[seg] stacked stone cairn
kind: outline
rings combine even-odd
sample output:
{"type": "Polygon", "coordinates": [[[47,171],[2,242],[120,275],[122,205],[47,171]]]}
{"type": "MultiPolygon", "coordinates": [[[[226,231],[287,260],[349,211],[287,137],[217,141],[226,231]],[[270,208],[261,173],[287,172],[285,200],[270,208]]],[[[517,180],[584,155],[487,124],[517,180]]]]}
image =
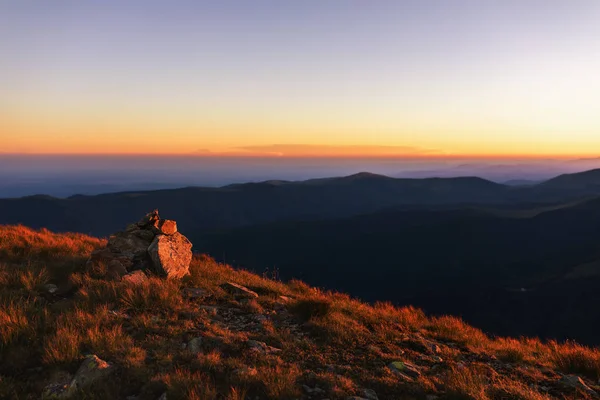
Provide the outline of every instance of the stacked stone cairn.
{"type": "Polygon", "coordinates": [[[129,225],[124,231],[118,232],[110,236],[106,247],[93,252],[88,262],[88,267],[93,267],[101,264],[105,265],[107,278],[118,280],[137,280],[145,277],[144,272],[148,272],[171,279],[177,279],[189,274],[189,267],[192,257],[192,244],[185,236],[178,232],[176,222],[172,220],[161,219],[157,209],[143,217],[139,222],[129,225]]]}

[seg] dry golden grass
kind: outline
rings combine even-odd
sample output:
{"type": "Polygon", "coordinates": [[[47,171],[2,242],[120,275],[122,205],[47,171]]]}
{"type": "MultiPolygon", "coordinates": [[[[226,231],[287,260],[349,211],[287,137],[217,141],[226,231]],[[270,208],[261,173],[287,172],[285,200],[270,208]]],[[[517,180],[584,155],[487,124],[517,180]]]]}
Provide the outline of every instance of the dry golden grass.
{"type": "Polygon", "coordinates": [[[168,398],[178,400],[212,400],[217,398],[217,393],[215,386],[210,377],[205,374],[198,372],[193,372],[183,369],[176,369],[172,372],[162,374],[157,378],[169,388],[168,398]]]}
{"type": "Polygon", "coordinates": [[[469,399],[485,400],[489,398],[486,393],[486,388],[490,387],[490,382],[489,378],[477,371],[464,367],[454,367],[445,374],[444,382],[447,392],[447,398],[454,400],[471,400],[469,399]]]}
{"type": "Polygon", "coordinates": [[[600,351],[583,346],[573,342],[569,342],[561,344],[552,341],[549,345],[550,352],[549,357],[551,363],[558,369],[566,373],[579,374],[586,376],[597,381],[600,377],[600,351]]]}
{"type": "Polygon", "coordinates": [[[421,310],[410,307],[399,308],[387,303],[367,304],[343,294],[318,290],[299,281],[279,282],[221,264],[206,256],[195,256],[191,266],[191,275],[180,281],[152,278],[137,286],[106,280],[102,268],[87,272],[85,262],[92,250],[103,245],[104,241],[76,234],[59,234],[17,226],[0,228],[0,399],[39,399],[44,384],[51,382],[55,375],[74,373],[85,355],[92,353],[118,366],[119,373],[104,385],[78,394],[85,399],[123,398],[138,394],[141,400],[154,400],[166,391],[169,399],[293,399],[302,397],[302,385],[322,388],[331,400],[360,395],[362,388],[374,389],[381,400],[419,398],[435,395],[442,399],[498,400],[503,399],[544,400],[553,398],[539,388],[550,385],[554,394],[566,399],[577,399],[582,394],[564,388],[557,383],[561,373],[580,375],[592,387],[600,377],[600,351],[573,343],[545,343],[536,339],[491,338],[455,317],[428,318],[421,310]],[[394,360],[417,364],[422,374],[418,379],[401,379],[386,367],[394,360]],[[229,281],[246,286],[260,295],[258,299],[240,300],[222,290],[220,285],[229,281]],[[249,339],[262,341],[281,350],[273,354],[250,351],[246,343],[249,339]],[[205,300],[187,298],[181,294],[184,287],[202,288],[210,294],[205,300]],[[183,345],[195,337],[202,337],[202,352],[195,354],[183,345]],[[56,284],[66,295],[48,296],[42,286],[48,283],[56,284]]]}
{"type": "Polygon", "coordinates": [[[27,302],[19,303],[9,302],[0,304],[0,344],[4,347],[19,339],[29,339],[34,333],[36,322],[28,316],[27,302]]]}

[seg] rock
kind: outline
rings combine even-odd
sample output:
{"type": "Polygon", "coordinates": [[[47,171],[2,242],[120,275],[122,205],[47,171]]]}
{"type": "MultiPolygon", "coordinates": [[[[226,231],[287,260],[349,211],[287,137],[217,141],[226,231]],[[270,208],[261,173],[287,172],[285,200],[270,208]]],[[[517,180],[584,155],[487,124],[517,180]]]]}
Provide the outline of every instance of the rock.
{"type": "Polygon", "coordinates": [[[50,399],[66,399],[71,398],[76,394],[78,390],[82,389],[108,376],[113,371],[114,367],[109,363],[101,359],[94,355],[88,355],[81,365],[71,382],[69,384],[55,383],[49,385],[44,389],[43,398],[50,399]]]}
{"type": "Polygon", "coordinates": [[[156,231],[161,234],[168,235],[172,235],[177,232],[177,226],[176,221],[172,220],[160,219],[156,227],[156,231]]]}
{"type": "Polygon", "coordinates": [[[421,374],[418,369],[413,365],[405,362],[399,361],[389,363],[388,368],[393,372],[397,374],[401,374],[413,378],[418,378],[421,374]]]}
{"type": "Polygon", "coordinates": [[[148,278],[144,272],[140,270],[136,270],[123,276],[122,278],[122,282],[125,282],[134,285],[138,285],[142,284],[147,281],[148,281],[148,278]]]}
{"type": "Polygon", "coordinates": [[[201,337],[197,337],[192,339],[187,343],[187,350],[193,353],[198,353],[202,352],[202,339],[201,337]]]}
{"type": "Polygon", "coordinates": [[[158,211],[156,209],[151,212],[147,214],[137,223],[138,227],[144,228],[154,226],[160,219],[158,211]]]}
{"type": "Polygon", "coordinates": [[[590,388],[579,376],[571,375],[565,375],[560,381],[563,385],[577,389],[578,389],[594,397],[599,397],[597,392],[590,388]]]}
{"type": "Polygon", "coordinates": [[[235,297],[242,298],[258,298],[259,296],[257,293],[241,285],[231,282],[227,282],[219,286],[227,292],[234,295],[235,297]]]}
{"type": "Polygon", "coordinates": [[[112,373],[114,367],[109,363],[99,358],[95,355],[88,355],[81,365],[69,387],[69,391],[74,392],[91,384],[96,382],[112,373]]]}
{"type": "Polygon", "coordinates": [[[180,278],[189,274],[189,267],[192,257],[192,245],[188,238],[177,232],[172,235],[157,235],[152,243],[147,250],[150,256],[154,268],[157,273],[168,278],[180,278]]]}
{"type": "Polygon", "coordinates": [[[138,223],[128,225],[125,231],[118,232],[110,236],[106,247],[93,252],[87,264],[90,269],[100,263],[107,265],[106,274],[109,279],[119,280],[129,272],[140,270],[151,269],[160,275],[172,278],[179,278],[189,274],[189,265],[192,259],[191,242],[184,236],[177,231],[177,223],[172,220],[160,219],[158,211],[155,210],[142,218],[138,223]]]}
{"type": "Polygon", "coordinates": [[[149,240],[133,233],[119,232],[109,237],[107,246],[113,253],[117,253],[124,256],[132,258],[137,257],[143,257],[146,253],[147,249],[153,238],[153,237],[149,240]]]}
{"type": "Polygon", "coordinates": [[[112,261],[116,261],[120,262],[123,267],[128,268],[134,264],[132,256],[124,255],[111,251],[111,249],[107,247],[108,248],[99,249],[92,252],[90,258],[87,263],[87,267],[91,268],[100,263],[104,263],[108,267],[112,261]]]}
{"type": "Polygon", "coordinates": [[[45,284],[43,287],[45,291],[51,294],[53,294],[57,292],[58,291],[58,287],[56,285],[52,284],[45,284]]]}
{"type": "Polygon", "coordinates": [[[167,400],[167,392],[164,392],[159,398],[158,400],[167,400]]]}
{"type": "Polygon", "coordinates": [[[304,391],[308,394],[316,394],[316,395],[320,394],[324,394],[325,392],[324,390],[318,387],[312,388],[307,385],[302,385],[304,391]]]}
{"type": "Polygon", "coordinates": [[[361,392],[361,394],[365,399],[370,400],[379,400],[377,395],[375,391],[371,389],[362,389],[361,392]]]}
{"type": "Polygon", "coordinates": [[[252,351],[260,352],[266,354],[271,354],[281,352],[281,349],[280,349],[270,346],[263,342],[253,340],[249,340],[245,343],[250,347],[251,352],[252,351]]]}
{"type": "Polygon", "coordinates": [[[126,226],[125,232],[131,232],[139,230],[139,226],[136,224],[130,224],[126,226]]]}
{"type": "Polygon", "coordinates": [[[137,237],[143,240],[148,243],[151,243],[154,238],[156,234],[153,230],[138,230],[140,229],[130,232],[131,234],[132,235],[137,237]]]}

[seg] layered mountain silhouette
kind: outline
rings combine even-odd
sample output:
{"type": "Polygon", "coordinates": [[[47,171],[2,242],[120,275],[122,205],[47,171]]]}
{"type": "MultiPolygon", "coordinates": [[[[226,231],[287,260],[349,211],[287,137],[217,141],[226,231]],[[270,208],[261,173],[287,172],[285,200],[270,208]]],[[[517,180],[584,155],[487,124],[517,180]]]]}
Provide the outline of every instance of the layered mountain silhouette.
{"type": "Polygon", "coordinates": [[[158,207],[178,219],[185,220],[189,227],[206,231],[288,220],[340,218],[374,212],[394,207],[407,206],[422,208],[432,207],[481,204],[503,206],[521,203],[557,203],[600,194],[600,169],[577,174],[565,175],[537,185],[522,187],[512,187],[477,178],[398,179],[367,173],[361,173],[346,177],[293,182],[277,181],[231,185],[219,188],[191,187],[180,189],[115,193],[92,196],[77,195],[64,199],[41,195],[12,199],[0,199],[0,223],[22,223],[29,226],[61,230],[82,231],[97,235],[106,235],[118,228],[120,221],[158,207]]]}
{"type": "Polygon", "coordinates": [[[118,229],[122,223],[155,208],[177,220],[195,245],[195,251],[208,253],[219,260],[261,272],[267,268],[285,278],[300,278],[311,284],[347,292],[370,301],[387,300],[399,304],[414,304],[430,312],[459,315],[490,332],[511,335],[535,335],[552,338],[573,338],[589,343],[599,343],[589,326],[600,327],[600,313],[594,305],[600,300],[597,290],[600,280],[600,169],[558,177],[535,185],[508,186],[477,178],[398,179],[367,173],[338,178],[318,179],[298,182],[278,181],[231,185],[219,188],[188,187],[182,189],[118,193],[60,199],[42,195],[13,199],[0,199],[0,224],[16,224],[104,236],[118,229]]]}

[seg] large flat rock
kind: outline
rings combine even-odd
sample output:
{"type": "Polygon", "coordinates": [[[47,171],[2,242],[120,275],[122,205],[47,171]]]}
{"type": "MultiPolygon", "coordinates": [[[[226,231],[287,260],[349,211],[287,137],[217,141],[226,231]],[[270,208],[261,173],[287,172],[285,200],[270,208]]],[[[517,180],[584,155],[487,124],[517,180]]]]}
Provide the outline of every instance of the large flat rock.
{"type": "Polygon", "coordinates": [[[181,278],[189,273],[189,267],[192,257],[192,244],[186,237],[178,232],[171,235],[157,235],[154,240],[148,248],[148,253],[152,261],[153,266],[157,274],[171,278],[181,278]]]}

